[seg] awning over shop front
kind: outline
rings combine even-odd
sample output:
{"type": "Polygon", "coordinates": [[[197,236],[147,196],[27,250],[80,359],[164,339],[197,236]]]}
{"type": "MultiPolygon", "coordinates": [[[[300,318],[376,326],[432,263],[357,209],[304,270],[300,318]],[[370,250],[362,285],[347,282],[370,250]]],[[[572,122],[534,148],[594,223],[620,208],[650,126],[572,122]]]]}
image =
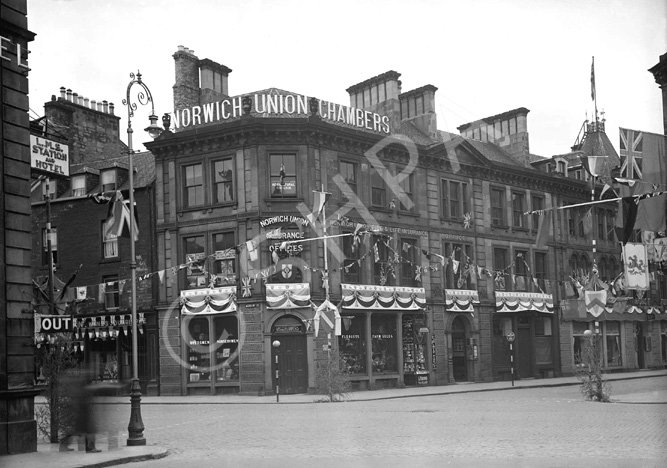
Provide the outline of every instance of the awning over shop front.
{"type": "Polygon", "coordinates": [[[473,306],[479,303],[479,295],[477,290],[464,290],[446,289],[446,310],[450,312],[474,312],[473,306]]]}
{"type": "Polygon", "coordinates": [[[187,290],[182,290],[180,299],[181,305],[181,313],[184,315],[204,315],[228,313],[233,312],[237,310],[236,295],[236,286],[229,287],[211,288],[187,290]]]}
{"type": "Polygon", "coordinates": [[[286,284],[280,283],[275,284],[266,284],[266,300],[268,309],[288,309],[306,307],[310,307],[310,294],[309,283],[290,283],[286,284]]]}
{"type": "Polygon", "coordinates": [[[387,286],[363,285],[341,284],[342,294],[342,307],[346,309],[369,309],[392,310],[420,310],[424,308],[426,304],[424,288],[397,287],[387,286]]]}
{"type": "Polygon", "coordinates": [[[588,312],[583,298],[579,299],[568,299],[560,301],[560,308],[563,320],[570,321],[574,320],[579,321],[610,320],[633,321],[643,321],[650,320],[650,316],[658,320],[667,320],[667,312],[659,307],[651,306],[647,307],[630,304],[627,298],[616,298],[607,301],[603,314],[597,317],[588,312]]]}
{"type": "Polygon", "coordinates": [[[511,292],[495,291],[496,303],[496,312],[503,313],[511,312],[534,311],[546,313],[554,313],[553,298],[551,294],[520,292],[511,292]]]}

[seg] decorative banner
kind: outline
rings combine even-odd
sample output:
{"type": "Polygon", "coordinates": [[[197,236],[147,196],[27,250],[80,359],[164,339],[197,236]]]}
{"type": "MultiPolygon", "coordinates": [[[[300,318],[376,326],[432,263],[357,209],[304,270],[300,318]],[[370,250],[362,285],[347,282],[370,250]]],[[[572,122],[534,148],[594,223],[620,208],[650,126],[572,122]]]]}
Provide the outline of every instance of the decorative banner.
{"type": "Polygon", "coordinates": [[[626,281],[626,288],[632,290],[647,290],[649,287],[648,262],[647,257],[647,248],[644,244],[627,243],[623,249],[624,270],[626,281]]]}
{"type": "Polygon", "coordinates": [[[554,313],[553,296],[550,294],[519,292],[507,292],[495,291],[496,301],[496,312],[502,313],[509,312],[534,311],[546,313],[554,313]]]}
{"type": "Polygon", "coordinates": [[[366,285],[362,286],[349,284],[341,284],[342,294],[342,307],[348,309],[377,309],[400,310],[420,310],[424,308],[426,304],[424,288],[395,287],[391,286],[370,286],[366,285]]]}
{"type": "Polygon", "coordinates": [[[236,295],[236,286],[231,287],[209,288],[203,289],[181,290],[181,313],[184,315],[195,315],[218,314],[233,312],[237,310],[236,295]]]}
{"type": "Polygon", "coordinates": [[[600,316],[605,310],[606,303],[607,299],[607,290],[591,291],[586,290],[584,295],[586,308],[588,312],[596,318],[600,316]]]}
{"type": "Polygon", "coordinates": [[[305,307],[310,307],[310,296],[309,283],[297,283],[285,284],[278,283],[274,284],[266,284],[266,294],[267,308],[272,309],[287,309],[305,307]]]}
{"type": "Polygon", "coordinates": [[[446,305],[446,310],[450,312],[474,312],[473,304],[480,304],[479,298],[479,294],[477,290],[446,289],[445,299],[446,305]]]}
{"type": "Polygon", "coordinates": [[[337,307],[335,306],[327,299],[318,307],[311,303],[311,304],[315,310],[313,321],[314,327],[314,332],[316,337],[318,336],[320,319],[323,319],[334,332],[336,336],[341,336],[341,317],[337,307]],[[335,325],[331,321],[325,313],[331,310],[334,314],[335,325]]]}

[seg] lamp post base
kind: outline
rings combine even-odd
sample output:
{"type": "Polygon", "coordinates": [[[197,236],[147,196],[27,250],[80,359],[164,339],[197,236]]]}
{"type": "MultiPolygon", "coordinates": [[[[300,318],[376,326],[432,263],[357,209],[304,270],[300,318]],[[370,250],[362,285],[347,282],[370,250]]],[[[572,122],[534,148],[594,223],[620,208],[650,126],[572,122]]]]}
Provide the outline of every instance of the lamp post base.
{"type": "Polygon", "coordinates": [[[127,446],[141,446],[146,445],[146,440],[143,434],[144,426],[141,415],[141,389],[139,379],[133,379],[130,392],[131,408],[130,421],[128,427],[129,436],[127,440],[127,446]]]}

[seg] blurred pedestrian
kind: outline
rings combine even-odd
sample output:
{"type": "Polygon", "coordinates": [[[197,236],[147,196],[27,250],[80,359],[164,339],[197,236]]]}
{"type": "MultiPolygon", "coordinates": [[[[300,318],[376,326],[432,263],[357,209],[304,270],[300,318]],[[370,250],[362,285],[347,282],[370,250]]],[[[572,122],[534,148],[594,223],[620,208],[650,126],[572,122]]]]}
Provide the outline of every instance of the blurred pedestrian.
{"type": "Polygon", "coordinates": [[[96,430],[94,422],[93,405],[93,398],[94,388],[91,384],[88,373],[79,369],[70,369],[66,374],[63,379],[69,392],[71,419],[72,423],[61,443],[60,448],[61,451],[69,451],[68,446],[73,436],[83,437],[85,441],[85,449],[87,453],[97,453],[101,452],[95,447],[95,434],[96,430]]]}

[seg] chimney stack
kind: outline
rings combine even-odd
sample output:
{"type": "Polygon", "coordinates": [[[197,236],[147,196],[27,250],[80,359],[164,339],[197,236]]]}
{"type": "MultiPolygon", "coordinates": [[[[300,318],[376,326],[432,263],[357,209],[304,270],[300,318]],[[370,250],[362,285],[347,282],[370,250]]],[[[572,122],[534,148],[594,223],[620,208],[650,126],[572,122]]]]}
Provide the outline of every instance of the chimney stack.
{"type": "Polygon", "coordinates": [[[462,136],[468,138],[485,142],[491,142],[501,147],[521,164],[527,167],[529,166],[529,134],[527,128],[527,114],[531,111],[522,107],[504,113],[489,117],[484,118],[474,122],[463,124],[457,128],[462,136]]]}
{"type": "Polygon", "coordinates": [[[399,96],[401,92],[401,88],[400,73],[391,70],[349,87],[346,91],[348,92],[350,99],[350,107],[361,109],[387,116],[390,118],[390,132],[395,131],[400,125],[400,115],[399,96]]]}
{"type": "Polygon", "coordinates": [[[437,138],[437,116],[435,110],[435,93],[438,89],[434,86],[429,84],[413,90],[403,93],[399,95],[401,120],[410,122],[431,138],[437,138]]]}

